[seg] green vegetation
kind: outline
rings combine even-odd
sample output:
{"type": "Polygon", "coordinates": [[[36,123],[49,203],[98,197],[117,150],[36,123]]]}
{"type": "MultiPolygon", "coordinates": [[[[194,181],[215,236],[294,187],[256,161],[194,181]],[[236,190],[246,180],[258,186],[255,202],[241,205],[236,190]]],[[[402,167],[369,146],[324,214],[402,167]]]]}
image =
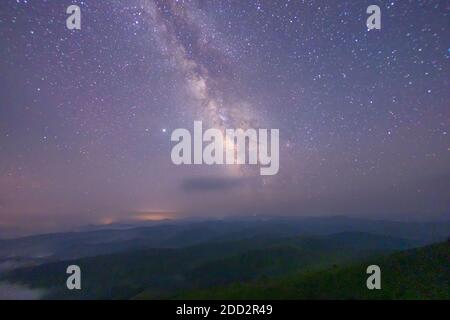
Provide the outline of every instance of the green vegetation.
{"type": "Polygon", "coordinates": [[[411,246],[407,241],[390,237],[359,233],[342,233],[329,236],[301,238],[279,238],[272,236],[260,236],[242,240],[222,242],[211,242],[186,248],[168,249],[149,249],[56,262],[16,270],[6,275],[6,281],[23,283],[36,288],[44,288],[48,290],[48,298],[77,299],[127,299],[135,296],[149,298],[160,298],[169,297],[181,290],[190,290],[253,280],[260,278],[270,278],[297,271],[323,268],[336,263],[342,263],[411,246]],[[66,267],[71,264],[79,265],[82,271],[82,290],[66,290],[66,267]]]}
{"type": "Polygon", "coordinates": [[[180,294],[175,298],[200,299],[450,299],[450,270],[448,266],[450,259],[449,243],[445,242],[421,248],[409,250],[374,259],[369,259],[364,263],[353,264],[345,266],[334,266],[318,271],[302,272],[271,280],[266,279],[247,283],[236,283],[231,285],[187,292],[180,294]],[[371,264],[376,264],[380,266],[382,273],[382,290],[367,290],[366,285],[366,267],[371,264]]]}
{"type": "Polygon", "coordinates": [[[47,299],[153,299],[168,298],[279,299],[306,299],[415,298],[428,299],[449,297],[449,277],[447,265],[449,260],[448,244],[441,244],[414,250],[399,252],[414,246],[414,242],[396,238],[365,233],[341,233],[327,236],[286,238],[264,235],[239,240],[219,242],[212,241],[184,248],[158,248],[132,251],[49,263],[15,270],[3,276],[4,280],[47,290],[47,299]],[[382,291],[369,291],[365,284],[367,276],[365,270],[370,263],[380,265],[382,272],[382,291]],[[82,290],[66,290],[66,267],[72,264],[80,266],[82,278],[82,290]]]}

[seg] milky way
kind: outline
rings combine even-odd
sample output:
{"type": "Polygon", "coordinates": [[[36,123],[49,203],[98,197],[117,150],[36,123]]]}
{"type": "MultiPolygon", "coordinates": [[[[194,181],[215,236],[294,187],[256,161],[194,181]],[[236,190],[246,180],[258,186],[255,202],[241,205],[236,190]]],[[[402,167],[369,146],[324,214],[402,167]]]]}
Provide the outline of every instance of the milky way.
{"type": "Polygon", "coordinates": [[[0,230],[57,230],[90,223],[103,223],[140,218],[247,215],[314,215],[337,214],[383,217],[432,219],[449,215],[450,172],[449,39],[449,6],[443,1],[379,1],[382,14],[382,30],[366,30],[366,9],[374,1],[155,1],[147,0],[107,1],[6,1],[0,2],[0,230]],[[226,128],[278,128],[280,132],[280,172],[272,177],[260,177],[251,166],[174,166],[170,159],[171,148],[170,133],[177,128],[192,129],[194,120],[202,120],[207,127],[226,128]],[[65,9],[71,4],[79,4],[82,16],[81,30],[67,30],[65,9]]]}

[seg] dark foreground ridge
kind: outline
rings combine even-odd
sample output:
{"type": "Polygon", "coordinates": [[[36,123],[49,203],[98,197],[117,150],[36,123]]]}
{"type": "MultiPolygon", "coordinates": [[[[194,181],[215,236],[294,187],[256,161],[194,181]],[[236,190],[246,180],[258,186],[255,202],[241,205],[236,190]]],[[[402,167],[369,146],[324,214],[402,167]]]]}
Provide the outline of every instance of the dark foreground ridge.
{"type": "Polygon", "coordinates": [[[364,263],[330,267],[319,271],[299,273],[268,281],[259,281],[248,283],[242,283],[202,290],[187,292],[177,297],[183,299],[446,299],[450,299],[450,270],[448,266],[450,259],[450,249],[448,241],[420,248],[403,251],[386,256],[369,259],[364,263]],[[369,264],[376,264],[380,266],[382,273],[382,290],[368,290],[365,285],[367,277],[365,271],[369,264]]]}

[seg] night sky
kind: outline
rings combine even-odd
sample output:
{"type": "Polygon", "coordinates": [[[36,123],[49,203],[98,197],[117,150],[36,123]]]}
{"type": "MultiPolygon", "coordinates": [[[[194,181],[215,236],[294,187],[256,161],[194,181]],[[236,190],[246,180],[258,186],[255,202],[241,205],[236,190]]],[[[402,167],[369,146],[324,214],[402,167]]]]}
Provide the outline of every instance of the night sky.
{"type": "Polygon", "coordinates": [[[340,215],[400,219],[431,219],[450,217],[450,97],[449,90],[450,26],[448,1],[363,1],[357,0],[293,1],[165,1],[161,0],[87,1],[2,0],[0,9],[0,229],[57,230],[83,225],[123,221],[200,216],[220,217],[238,215],[340,215]],[[193,129],[193,120],[202,120],[205,128],[276,128],[280,130],[280,170],[276,176],[261,176],[255,166],[174,165],[171,161],[171,132],[177,128],[193,129]],[[372,3],[381,7],[381,30],[366,30],[366,9],[372,3]],[[66,9],[72,3],[81,7],[81,30],[67,30],[66,9]]]}

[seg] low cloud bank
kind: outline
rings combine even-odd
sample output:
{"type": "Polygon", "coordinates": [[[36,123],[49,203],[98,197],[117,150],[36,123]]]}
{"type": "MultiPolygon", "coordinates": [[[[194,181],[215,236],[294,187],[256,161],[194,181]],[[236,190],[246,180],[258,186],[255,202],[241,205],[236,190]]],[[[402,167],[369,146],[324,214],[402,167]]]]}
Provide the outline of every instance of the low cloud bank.
{"type": "Polygon", "coordinates": [[[0,282],[0,300],[36,300],[41,298],[45,295],[45,290],[41,289],[32,289],[28,287],[23,285],[13,284],[5,282],[0,282]]]}
{"type": "Polygon", "coordinates": [[[29,262],[11,259],[9,260],[8,260],[0,262],[0,274],[6,272],[19,268],[29,265],[29,262]]]}

